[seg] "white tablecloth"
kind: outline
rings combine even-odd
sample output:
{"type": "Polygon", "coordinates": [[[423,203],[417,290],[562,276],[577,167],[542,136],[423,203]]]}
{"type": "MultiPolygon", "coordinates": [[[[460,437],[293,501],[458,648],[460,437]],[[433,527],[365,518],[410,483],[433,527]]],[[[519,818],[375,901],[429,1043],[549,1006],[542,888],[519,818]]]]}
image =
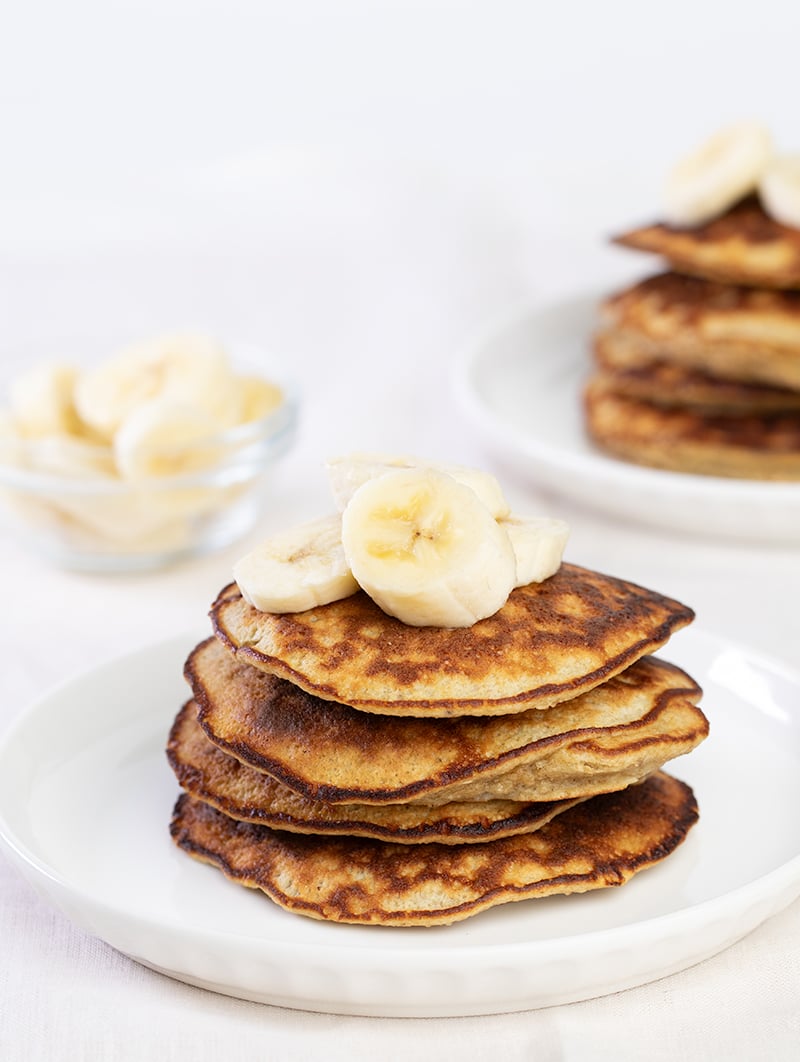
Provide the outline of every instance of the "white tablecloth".
{"type": "MultiPolygon", "coordinates": [[[[0,1019],[0,1055],[16,1059],[227,1058],[234,1043],[239,1058],[399,1058],[408,1056],[479,1059],[498,1051],[508,1058],[580,1059],[586,1057],[671,1059],[675,1057],[749,1059],[768,1043],[770,1059],[790,1058],[800,1036],[800,905],[795,904],[730,949],[695,968],[626,993],[567,1006],[500,1017],[408,1020],[321,1016],[233,1000],[188,987],[142,968],[78,929],[44,902],[10,865],[0,859],[0,938],[4,942],[0,1019]]],[[[128,650],[198,626],[243,546],[165,572],[134,577],[94,577],[52,570],[18,544],[2,540],[4,598],[7,602],[1,723],[4,727],[52,684],[128,650]]],[[[436,322],[419,340],[383,334],[376,325],[374,348],[359,342],[363,357],[347,357],[339,341],[317,346],[302,373],[306,397],[301,440],[282,468],[275,487],[275,509],[265,519],[263,531],[323,511],[329,504],[320,465],[324,456],[353,445],[390,447],[487,465],[447,390],[446,360],[456,336],[436,322]]],[[[510,497],[525,508],[565,515],[573,529],[567,555],[574,561],[628,577],[692,603],[703,627],[791,662],[796,657],[800,571],[796,549],[704,541],[618,523],[559,499],[540,497],[521,481],[505,480],[510,497]]],[[[44,265],[29,276],[47,278],[44,265]]]]}
{"type": "MultiPolygon", "coordinates": [[[[5,236],[0,261],[3,368],[19,360],[23,344],[55,353],[61,336],[139,334],[188,324],[255,341],[290,361],[305,393],[301,435],[275,482],[274,506],[248,542],[168,571],[134,577],[94,577],[53,570],[5,534],[1,539],[4,650],[0,732],[55,683],[130,650],[198,626],[237,556],[258,535],[329,508],[322,459],[349,449],[394,450],[492,466],[452,399],[450,361],[490,321],[520,304],[589,290],[602,291],[647,268],[605,245],[606,234],[649,213],[654,175],[663,164],[657,122],[669,153],[722,117],[738,117],[749,99],[764,114],[777,98],[770,77],[783,63],[765,59],[759,77],[729,81],[735,113],[694,106],[711,78],[679,23],[696,17],[696,4],[672,4],[662,54],[618,34],[639,9],[620,0],[577,35],[566,14],[553,16],[561,37],[549,35],[517,5],[497,54],[487,46],[466,119],[454,101],[468,91],[472,66],[463,53],[452,76],[434,76],[434,58],[451,45],[451,18],[475,46],[492,5],[471,4],[467,20],[445,2],[414,8],[419,34],[405,26],[398,47],[423,59],[415,80],[402,81],[400,59],[384,77],[380,56],[389,54],[401,20],[396,11],[374,54],[336,40],[342,56],[326,46],[326,4],[310,4],[321,28],[284,13],[303,72],[328,62],[314,93],[298,76],[277,108],[261,83],[276,69],[278,82],[296,71],[247,3],[225,5],[238,34],[238,53],[215,55],[216,82],[197,56],[215,53],[214,5],[154,5],[144,22],[128,10],[115,29],[116,44],[132,43],[121,73],[107,51],[86,49],[53,4],[46,32],[21,11],[26,48],[7,57],[11,79],[0,105],[10,122],[0,218],[5,236]],[[153,78],[163,89],[173,48],[184,47],[203,109],[177,90],[159,109],[156,90],[134,81],[136,48],[158,52],[153,78]],[[46,108],[24,60],[28,53],[51,69],[46,108]],[[379,116],[393,126],[396,152],[370,152],[379,116]],[[407,162],[411,124],[432,160],[429,166],[407,162]],[[140,163],[145,144],[166,160],[157,180],[140,163]],[[678,103],[675,84],[667,46],[685,49],[678,103]],[[650,95],[625,91],[626,78],[651,76],[650,95]],[[328,98],[324,90],[335,67],[349,91],[328,98]],[[444,119],[459,141],[442,167],[444,119]],[[364,92],[352,66],[368,68],[373,95],[364,92]],[[609,17],[615,27],[604,49],[593,44],[609,17]],[[266,148],[254,132],[261,114],[271,125],[266,148]],[[299,145],[312,124],[316,149],[299,145]],[[104,108],[103,83],[117,87],[104,108]],[[350,110],[346,119],[334,107],[344,97],[350,110]],[[74,51],[58,46],[66,32],[74,51]]],[[[624,993],[548,1009],[481,1018],[389,1019],[323,1015],[254,1004],[191,988],[144,968],[72,925],[0,857],[0,1059],[27,1060],[486,1058],[561,1060],[793,1060],[800,1050],[800,904],[796,902],[734,946],[694,968],[624,993]]],[[[514,505],[566,517],[573,528],[567,558],[647,585],[691,603],[703,628],[796,665],[800,630],[800,548],[710,540],[625,524],[508,477],[503,482],[514,505]]],[[[769,52],[793,47],[797,36],[777,29],[781,4],[767,4],[769,52]]],[[[79,6],[105,42],[104,6],[86,0],[79,6]]],[[[749,19],[728,38],[738,49],[767,26],[749,19]]],[[[350,29],[365,8],[342,4],[350,29]]],[[[783,106],[784,129],[794,129],[794,113],[783,106]]]]}

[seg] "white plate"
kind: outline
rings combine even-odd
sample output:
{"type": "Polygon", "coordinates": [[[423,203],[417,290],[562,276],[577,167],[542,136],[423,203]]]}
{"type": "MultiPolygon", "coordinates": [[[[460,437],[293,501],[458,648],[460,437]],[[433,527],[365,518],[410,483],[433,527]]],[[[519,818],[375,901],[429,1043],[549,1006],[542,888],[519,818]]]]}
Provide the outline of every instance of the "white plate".
{"type": "Polygon", "coordinates": [[[640,874],[621,889],[510,904],[449,927],[407,930],[325,924],[284,912],[264,896],[228,882],[217,869],[198,864],[172,845],[167,826],[178,789],[163,752],[169,724],[186,694],[180,666],[194,639],[172,640],[114,662],[57,689],[23,715],[0,744],[0,838],[24,874],[77,923],[132,958],[183,981],[242,998],[318,1011],[389,1016],[465,1015],[519,1010],[584,999],[638,985],[702,961],[743,936],[800,894],[800,842],[796,823],[800,798],[800,717],[790,709],[797,704],[800,675],[691,628],[676,637],[668,655],[703,683],[712,736],[674,769],[694,787],[702,816],[684,844],[663,863],[640,874]]]}
{"type": "Polygon", "coordinates": [[[600,454],[584,435],[580,389],[590,367],[589,342],[596,320],[597,298],[583,297],[529,310],[494,330],[455,362],[454,383],[460,406],[489,449],[532,483],[598,509],[659,527],[732,538],[799,542],[800,535],[800,484],[759,482],[683,474],[637,466],[600,454]]]}

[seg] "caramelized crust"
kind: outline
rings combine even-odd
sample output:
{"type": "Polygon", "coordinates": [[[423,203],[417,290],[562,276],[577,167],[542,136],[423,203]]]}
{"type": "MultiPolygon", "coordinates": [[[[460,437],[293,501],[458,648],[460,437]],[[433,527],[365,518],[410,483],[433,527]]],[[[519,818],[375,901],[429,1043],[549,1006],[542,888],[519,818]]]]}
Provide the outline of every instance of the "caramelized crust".
{"type": "Polygon", "coordinates": [[[651,402],[659,406],[684,408],[705,414],[769,414],[789,412],[800,413],[800,391],[760,384],[743,382],[717,377],[703,371],[668,362],[654,360],[649,362],[642,356],[640,364],[617,368],[613,363],[613,356],[609,356],[609,348],[613,348],[613,337],[598,337],[595,349],[595,361],[597,369],[594,375],[609,390],[622,397],[651,402]]]}
{"type": "Polygon", "coordinates": [[[313,918],[370,925],[423,926],[452,923],[499,904],[556,894],[576,893],[625,883],[632,875],[669,855],[683,840],[698,816],[691,788],[661,772],[635,787],[580,803],[534,832],[473,845],[401,845],[365,839],[292,834],[234,820],[185,794],[179,798],[170,827],[174,842],[194,858],[217,866],[230,880],[262,891],[287,910],[313,918]]]}
{"type": "Polygon", "coordinates": [[[703,225],[690,228],[680,228],[660,223],[652,224],[616,236],[613,241],[622,246],[663,256],[675,271],[729,283],[781,289],[800,289],[800,231],[777,222],[765,213],[756,197],[748,197],[725,214],[703,225]]]}
{"type": "Polygon", "coordinates": [[[184,669],[199,707],[199,723],[212,742],[244,763],[268,773],[308,799],[332,803],[384,804],[415,801],[429,806],[464,800],[506,799],[532,801],[573,798],[610,790],[638,781],[670,759],[689,751],[707,736],[708,722],[696,704],[702,694],[694,680],[672,664],[649,656],[592,691],[550,709],[483,718],[468,716],[444,719],[372,715],[314,697],[288,682],[241,663],[211,638],[194,649],[184,669]]]}
{"type": "Polygon", "coordinates": [[[587,383],[584,395],[587,430],[595,444],[612,455],[643,465],[686,473],[757,480],[795,481],[800,479],[800,412],[769,415],[703,415],[694,411],[663,407],[616,393],[613,383],[596,376],[587,383]]]}
{"type": "Polygon", "coordinates": [[[600,307],[595,346],[597,359],[605,368],[628,369],[661,362],[701,371],[719,379],[784,388],[800,393],[800,292],[759,291],[667,273],[650,277],[607,298],[600,307]]]}
{"type": "Polygon", "coordinates": [[[434,842],[451,844],[474,843],[538,829],[555,816],[577,803],[577,799],[557,801],[525,802],[506,800],[446,803],[438,807],[416,804],[367,805],[363,804],[329,804],[304,797],[268,774],[246,765],[224,752],[210,741],[197,721],[197,704],[190,700],[180,711],[170,732],[167,757],[182,787],[193,796],[238,820],[258,823],[291,832],[369,837],[409,844],[434,842]]]}
{"type": "Polygon", "coordinates": [[[229,652],[243,662],[287,680],[319,698],[336,701],[370,713],[437,717],[504,714],[548,707],[592,689],[665,643],[672,633],[690,623],[695,613],[679,602],[629,582],[565,563],[557,573],[543,582],[517,588],[496,614],[462,630],[409,626],[383,612],[363,591],[345,599],[295,614],[261,613],[245,601],[234,583],[224,589],[211,609],[214,633],[229,652]]]}

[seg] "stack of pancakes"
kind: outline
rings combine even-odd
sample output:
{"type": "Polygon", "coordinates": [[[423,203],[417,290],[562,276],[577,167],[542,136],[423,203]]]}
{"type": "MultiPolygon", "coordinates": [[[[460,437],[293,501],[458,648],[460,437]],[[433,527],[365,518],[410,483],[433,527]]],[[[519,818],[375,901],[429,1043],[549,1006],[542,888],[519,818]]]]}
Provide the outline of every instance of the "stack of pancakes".
{"type": "Polygon", "coordinates": [[[650,277],[606,299],[600,309],[600,323],[594,338],[594,369],[583,394],[588,434],[599,447],[615,456],[649,466],[690,473],[764,480],[800,480],[800,232],[770,218],[753,195],[710,222],[690,229],[655,224],[616,237],[616,244],[664,257],[671,270],[650,277]]]}
{"type": "Polygon", "coordinates": [[[296,913],[339,922],[400,926],[447,924],[508,901],[615,886],[671,853],[698,817],[690,787],[660,770],[667,761],[693,749],[708,733],[697,684],[676,666],[650,655],[694,617],[683,604],[631,583],[568,564],[545,582],[518,587],[498,613],[465,629],[413,627],[385,614],[364,592],[299,613],[261,613],[246,602],[234,583],[222,590],[211,611],[214,634],[190,653],[184,670],[192,695],[175,720],[168,740],[167,756],[183,790],[174,811],[170,832],[179,847],[296,913]]]}

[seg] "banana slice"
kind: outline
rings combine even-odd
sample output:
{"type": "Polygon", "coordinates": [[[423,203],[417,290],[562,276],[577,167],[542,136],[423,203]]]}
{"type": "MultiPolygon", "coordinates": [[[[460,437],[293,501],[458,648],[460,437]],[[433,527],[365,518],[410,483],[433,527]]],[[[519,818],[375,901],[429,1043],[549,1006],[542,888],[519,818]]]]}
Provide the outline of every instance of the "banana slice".
{"type": "Polygon", "coordinates": [[[473,490],[495,518],[506,517],[510,510],[500,485],[495,477],[481,470],[453,464],[431,462],[408,456],[393,456],[381,454],[352,454],[327,460],[326,467],[335,501],[339,510],[343,511],[356,490],[365,483],[392,470],[403,469],[430,469],[450,476],[473,490]]]}
{"type": "Polygon", "coordinates": [[[345,556],[358,583],[385,612],[412,626],[465,627],[496,612],[505,602],[516,581],[516,563],[509,536],[471,487],[434,468],[390,470],[364,483],[353,493],[342,515],[342,539],[345,556]]]}
{"type": "Polygon", "coordinates": [[[158,397],[195,406],[203,410],[221,430],[237,423],[241,413],[241,393],[225,350],[210,337],[176,333],[129,347],[81,376],[75,388],[75,403],[81,419],[109,440],[134,409],[145,402],[158,397]]]}
{"type": "Polygon", "coordinates": [[[10,394],[12,416],[21,434],[27,438],[36,438],[54,435],[66,435],[76,433],[81,426],[73,402],[73,393],[78,374],[76,369],[70,365],[58,363],[45,363],[21,374],[11,383],[10,394]]]}
{"type": "Polygon", "coordinates": [[[112,450],[106,446],[99,446],[73,435],[54,434],[31,441],[25,448],[26,461],[29,467],[38,472],[70,479],[105,479],[112,480],[116,478],[116,468],[112,450]]]}
{"type": "Polygon", "coordinates": [[[542,582],[558,571],[569,534],[569,525],[564,521],[556,518],[540,517],[520,517],[513,515],[500,521],[500,525],[504,528],[510,539],[516,559],[516,585],[520,586],[535,582],[542,582]]]}
{"type": "Polygon", "coordinates": [[[800,229],[800,156],[784,156],[772,160],[762,175],[759,187],[759,195],[765,211],[775,220],[790,227],[800,229]]]}
{"type": "Polygon", "coordinates": [[[138,480],[150,477],[182,475],[212,466],[220,457],[219,448],[211,442],[219,430],[206,411],[184,402],[177,402],[162,396],[142,403],[131,412],[116,432],[113,439],[113,450],[118,470],[125,479],[138,480]]]}
{"type": "Polygon", "coordinates": [[[258,610],[269,612],[298,612],[350,596],[358,590],[358,585],[346,560],[341,537],[341,516],[334,514],[275,535],[237,562],[234,568],[234,577],[245,600],[258,610]]]}
{"type": "Polygon", "coordinates": [[[262,378],[253,376],[240,377],[239,384],[241,394],[240,401],[241,405],[240,422],[247,423],[261,419],[279,407],[284,400],[283,391],[275,384],[262,378]]]}
{"type": "Polygon", "coordinates": [[[0,462],[14,466],[22,466],[25,462],[25,453],[27,446],[15,421],[9,410],[0,409],[0,462]]]}
{"type": "Polygon", "coordinates": [[[692,226],[701,224],[721,214],[744,196],[755,190],[771,156],[772,143],[769,131],[756,122],[740,122],[719,131],[677,165],[669,176],[665,191],[665,215],[668,222],[680,226],[692,226]]]}

